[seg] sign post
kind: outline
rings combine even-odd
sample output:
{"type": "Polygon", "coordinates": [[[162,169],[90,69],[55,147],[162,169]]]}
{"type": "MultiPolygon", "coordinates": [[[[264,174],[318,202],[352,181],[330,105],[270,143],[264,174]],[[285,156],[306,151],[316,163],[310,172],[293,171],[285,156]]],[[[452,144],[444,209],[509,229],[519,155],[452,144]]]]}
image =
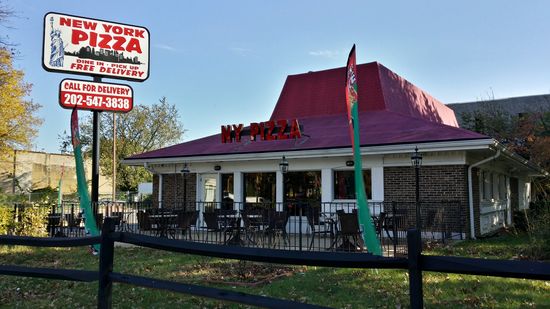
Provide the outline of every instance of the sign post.
{"type": "Polygon", "coordinates": [[[44,25],[42,65],[45,70],[53,72],[87,75],[93,77],[93,82],[66,79],[61,82],[59,94],[59,104],[64,108],[76,110],[81,109],[92,110],[93,114],[92,175],[91,205],[82,206],[89,207],[98,203],[100,143],[99,139],[100,119],[100,112],[104,111],[119,112],[129,112],[133,107],[133,91],[129,86],[106,83],[102,83],[102,77],[128,80],[142,82],[149,77],[149,64],[150,60],[149,49],[150,42],[149,31],[143,27],[65,14],[51,12],[44,15],[44,25]]]}
{"type": "MultiPolygon", "coordinates": [[[[100,112],[94,109],[93,114],[93,124],[92,157],[92,179],[91,202],[93,206],[98,207],[99,195],[99,172],[100,150],[100,138],[99,140],[100,121],[99,123],[100,112]]],[[[94,82],[101,83],[101,77],[94,76],[94,82]]]]}

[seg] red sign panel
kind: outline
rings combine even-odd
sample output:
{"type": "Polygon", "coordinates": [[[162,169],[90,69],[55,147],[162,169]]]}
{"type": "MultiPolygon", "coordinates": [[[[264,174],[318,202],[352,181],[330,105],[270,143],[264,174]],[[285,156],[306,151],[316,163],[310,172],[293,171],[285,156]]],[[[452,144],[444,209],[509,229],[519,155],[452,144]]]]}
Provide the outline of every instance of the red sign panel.
{"type": "Polygon", "coordinates": [[[130,86],[117,84],[92,82],[72,79],[64,79],[60,84],[59,99],[59,103],[63,108],[70,109],[76,108],[81,109],[105,111],[118,112],[128,112],[132,110],[133,106],[133,91],[130,86]]]}

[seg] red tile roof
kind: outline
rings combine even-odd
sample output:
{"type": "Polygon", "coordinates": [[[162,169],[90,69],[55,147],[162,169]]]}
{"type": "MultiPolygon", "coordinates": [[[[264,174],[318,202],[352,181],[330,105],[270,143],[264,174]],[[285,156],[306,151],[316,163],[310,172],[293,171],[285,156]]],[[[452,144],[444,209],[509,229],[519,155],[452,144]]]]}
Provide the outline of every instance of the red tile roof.
{"type": "MultiPolygon", "coordinates": [[[[345,67],[329,70],[288,76],[270,120],[298,118],[303,128],[303,137],[295,140],[251,141],[248,136],[243,136],[242,141],[222,144],[219,134],[129,157],[128,160],[153,158],[199,156],[302,150],[324,149],[350,147],[350,142],[344,93],[345,75],[345,67]]],[[[411,143],[480,139],[487,139],[487,136],[459,128],[453,111],[426,93],[378,63],[358,65],[358,78],[361,145],[366,146],[411,143]]]]}

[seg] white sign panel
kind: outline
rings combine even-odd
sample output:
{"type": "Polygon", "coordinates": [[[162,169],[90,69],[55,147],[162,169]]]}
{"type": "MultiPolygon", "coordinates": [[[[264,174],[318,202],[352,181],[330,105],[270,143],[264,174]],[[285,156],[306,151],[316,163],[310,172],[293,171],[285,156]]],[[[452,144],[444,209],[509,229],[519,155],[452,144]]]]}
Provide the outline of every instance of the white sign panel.
{"type": "Polygon", "coordinates": [[[145,81],[149,75],[149,32],[146,28],[135,26],[57,13],[49,13],[45,15],[44,24],[43,66],[46,70],[69,73],[100,76],[138,81],[145,81]]]}

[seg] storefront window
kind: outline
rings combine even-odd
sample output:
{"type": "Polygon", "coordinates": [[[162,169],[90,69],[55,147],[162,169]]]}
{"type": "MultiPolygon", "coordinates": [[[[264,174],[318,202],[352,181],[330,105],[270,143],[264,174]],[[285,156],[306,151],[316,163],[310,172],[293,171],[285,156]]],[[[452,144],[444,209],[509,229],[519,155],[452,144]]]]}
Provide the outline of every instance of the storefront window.
{"type": "Polygon", "coordinates": [[[221,208],[224,209],[233,209],[234,195],[234,178],[233,174],[222,174],[221,176],[222,202],[221,208]]]}
{"type": "Polygon", "coordinates": [[[274,203],[276,198],[275,194],[276,180],[276,176],[275,171],[271,173],[243,173],[244,183],[243,193],[245,203],[274,203]]]}
{"type": "MultiPolygon", "coordinates": [[[[356,199],[355,192],[355,184],[354,171],[350,170],[344,171],[334,171],[334,199],[356,199]]],[[[372,199],[372,187],[371,170],[363,170],[363,179],[365,186],[365,190],[367,199],[372,199]]]]}
{"type": "Polygon", "coordinates": [[[284,195],[285,209],[293,213],[298,212],[300,207],[304,207],[307,205],[316,205],[320,204],[321,198],[321,171],[308,171],[306,172],[289,172],[284,175],[284,195]]]}

